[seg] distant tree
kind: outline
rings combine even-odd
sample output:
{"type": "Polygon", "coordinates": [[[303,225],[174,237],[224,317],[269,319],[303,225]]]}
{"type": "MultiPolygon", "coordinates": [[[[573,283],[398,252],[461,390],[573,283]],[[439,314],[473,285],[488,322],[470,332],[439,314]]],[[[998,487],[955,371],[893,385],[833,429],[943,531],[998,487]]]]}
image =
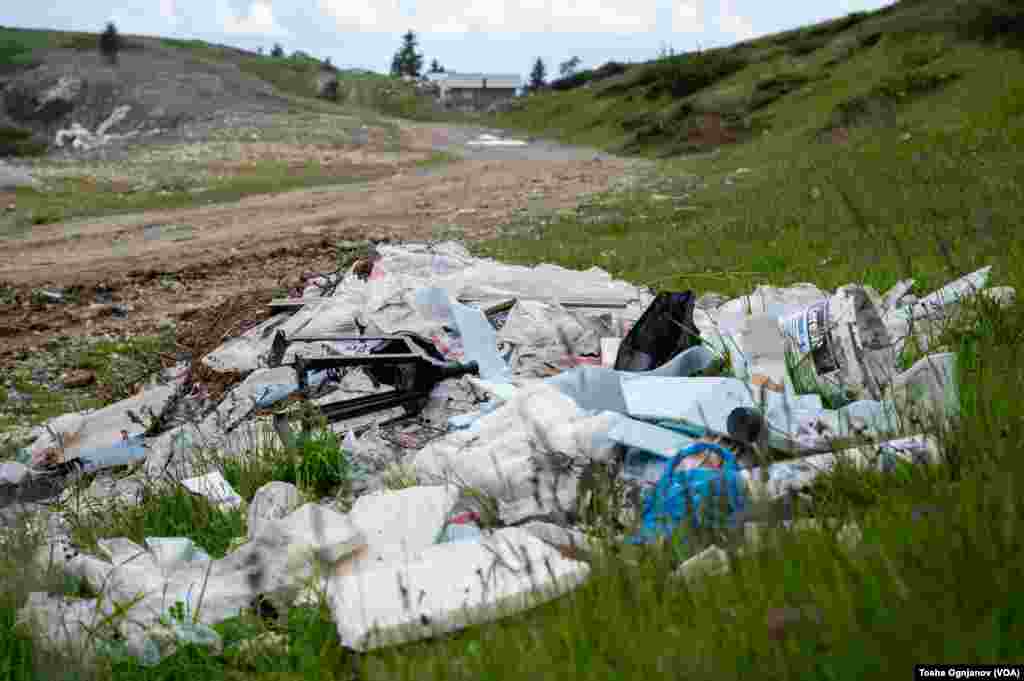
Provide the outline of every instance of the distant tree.
{"type": "Polygon", "coordinates": [[[537,57],[530,73],[529,83],[528,88],[530,92],[534,92],[543,88],[546,84],[546,66],[541,58],[537,57]]]}
{"type": "Polygon", "coordinates": [[[270,56],[277,58],[281,58],[285,56],[285,53],[283,48],[279,43],[275,43],[275,44],[271,51],[270,56]]]}
{"type": "Polygon", "coordinates": [[[581,63],[581,59],[577,56],[573,56],[568,60],[560,64],[559,69],[560,76],[564,78],[573,74],[577,69],[581,63]]]}
{"type": "Polygon", "coordinates": [[[257,52],[259,55],[263,55],[264,53],[264,49],[263,47],[259,47],[257,48],[257,52]]]}
{"type": "Polygon", "coordinates": [[[112,64],[116,64],[118,59],[118,54],[122,46],[121,38],[114,23],[109,21],[99,39],[99,49],[101,54],[112,64]]]}
{"type": "Polygon", "coordinates": [[[444,73],[445,71],[444,67],[440,64],[436,58],[432,60],[429,70],[430,73],[444,73]]]}
{"type": "Polygon", "coordinates": [[[332,66],[331,58],[330,57],[326,57],[324,61],[324,65],[328,67],[332,66]]]}
{"type": "Polygon", "coordinates": [[[391,68],[391,76],[408,76],[419,77],[423,66],[423,54],[417,52],[418,43],[414,32],[410,29],[402,36],[402,44],[393,57],[391,68]]]}

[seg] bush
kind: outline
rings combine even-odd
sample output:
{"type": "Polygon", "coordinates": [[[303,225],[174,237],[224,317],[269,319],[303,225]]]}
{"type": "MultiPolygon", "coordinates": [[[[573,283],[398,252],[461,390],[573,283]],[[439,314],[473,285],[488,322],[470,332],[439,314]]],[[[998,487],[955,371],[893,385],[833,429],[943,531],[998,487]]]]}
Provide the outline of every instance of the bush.
{"type": "Polygon", "coordinates": [[[621,94],[634,89],[650,85],[647,97],[656,98],[666,93],[676,98],[686,97],[727,77],[744,68],[747,64],[746,60],[726,50],[710,50],[705,52],[681,54],[647,63],[635,69],[631,75],[622,81],[607,86],[599,92],[599,96],[621,94]]]}
{"type": "Polygon", "coordinates": [[[13,157],[36,156],[45,154],[47,145],[34,139],[31,131],[13,127],[0,127],[0,157],[13,157]]]}
{"type": "Polygon", "coordinates": [[[1012,47],[1024,48],[1024,7],[1015,2],[1007,2],[993,3],[989,2],[970,6],[960,10],[969,13],[962,24],[961,34],[966,38],[982,42],[1002,43],[1012,47]]]}
{"type": "Polygon", "coordinates": [[[759,81],[756,85],[749,106],[752,111],[759,109],[800,88],[808,82],[809,78],[801,74],[781,74],[759,81]]]}

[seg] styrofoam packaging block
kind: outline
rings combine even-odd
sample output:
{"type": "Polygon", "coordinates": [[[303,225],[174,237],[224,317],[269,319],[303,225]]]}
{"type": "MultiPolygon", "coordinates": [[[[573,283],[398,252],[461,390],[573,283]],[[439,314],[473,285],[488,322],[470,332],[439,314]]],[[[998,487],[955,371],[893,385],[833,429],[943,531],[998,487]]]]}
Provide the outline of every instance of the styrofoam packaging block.
{"type": "Polygon", "coordinates": [[[589,565],[565,558],[559,552],[520,528],[505,528],[478,542],[460,542],[434,545],[403,561],[348,576],[330,578],[327,589],[328,600],[343,646],[362,651],[428,638],[518,613],[552,599],[579,586],[589,574],[589,565]]]}
{"type": "Polygon", "coordinates": [[[255,540],[264,544],[286,546],[294,557],[316,554],[325,563],[332,564],[366,544],[365,534],[353,524],[349,517],[324,506],[309,502],[283,518],[269,521],[262,526],[255,540]]]}
{"type": "Polygon", "coordinates": [[[358,550],[349,558],[338,563],[335,568],[335,575],[348,574],[403,560],[416,552],[433,545],[441,532],[458,497],[458,491],[454,486],[438,485],[424,485],[396,491],[385,491],[364,495],[357,500],[348,516],[355,526],[366,535],[366,547],[358,550]]]}

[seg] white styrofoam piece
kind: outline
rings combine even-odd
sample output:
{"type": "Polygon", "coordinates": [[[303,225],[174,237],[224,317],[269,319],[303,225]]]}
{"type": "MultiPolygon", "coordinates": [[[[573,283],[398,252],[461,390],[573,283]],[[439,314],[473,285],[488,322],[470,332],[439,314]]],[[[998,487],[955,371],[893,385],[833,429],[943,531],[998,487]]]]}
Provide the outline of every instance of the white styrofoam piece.
{"type": "Polygon", "coordinates": [[[365,535],[367,544],[365,549],[358,550],[349,559],[340,561],[335,569],[335,574],[340,575],[361,571],[403,559],[434,544],[445,524],[458,497],[458,490],[454,486],[431,485],[412,487],[397,491],[383,491],[360,496],[347,516],[365,535]]]}
{"type": "Polygon", "coordinates": [[[613,368],[618,354],[619,348],[623,340],[622,338],[601,338],[600,341],[601,366],[609,369],[613,368]]]}
{"type": "Polygon", "coordinates": [[[219,471],[215,471],[202,475],[180,481],[182,485],[191,492],[203,496],[222,509],[227,510],[238,508],[244,502],[241,498],[219,471]]]}
{"type": "Polygon", "coordinates": [[[266,544],[286,546],[293,557],[308,556],[315,553],[324,563],[332,564],[367,544],[365,534],[353,524],[349,517],[324,506],[308,502],[284,518],[268,521],[262,525],[254,541],[266,544]]]}
{"type": "Polygon", "coordinates": [[[589,573],[589,565],[563,557],[559,552],[520,528],[505,528],[480,541],[439,544],[424,549],[409,559],[352,575],[330,578],[327,589],[329,603],[343,646],[362,651],[427,638],[517,613],[566,593],[581,584],[589,573]]]}

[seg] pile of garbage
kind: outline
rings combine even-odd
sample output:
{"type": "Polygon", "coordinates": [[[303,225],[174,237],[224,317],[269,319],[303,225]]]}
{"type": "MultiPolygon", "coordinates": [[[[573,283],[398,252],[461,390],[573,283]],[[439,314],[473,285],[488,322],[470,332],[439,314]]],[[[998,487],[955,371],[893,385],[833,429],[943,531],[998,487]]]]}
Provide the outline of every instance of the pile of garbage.
{"type": "Polygon", "coordinates": [[[182,364],[133,398],[96,411],[64,415],[41,427],[21,460],[0,465],[0,506],[18,503],[39,510],[73,476],[132,464],[138,472],[119,480],[99,475],[86,492],[95,499],[131,502],[146,486],[178,484],[226,509],[244,508],[249,532],[225,558],[213,559],[187,538],[147,538],[145,547],[121,537],[100,542],[105,556],[81,555],[56,523],[38,560],[85,581],[102,598],[86,601],[35,593],[22,612],[55,644],[90,648],[87,633],[122,600],[138,601],[104,644],[153,664],[183,642],[220,646],[211,626],[264,599],[281,606],[327,598],[344,645],[358,651],[434,636],[526,609],[577,587],[588,576],[587,535],[579,527],[582,481],[595,466],[609,466],[634,493],[636,523],[621,532],[620,541],[657,542],[685,524],[742,524],[744,510],[754,500],[777,500],[798,493],[841,460],[882,469],[938,460],[931,428],[957,416],[956,357],[934,347],[939,330],[961,312],[965,298],[982,294],[1007,305],[1015,296],[1013,288],[987,288],[991,268],[984,268],[919,299],[911,294],[914,281],[902,281],[885,294],[853,283],[830,293],[807,283],[779,289],[765,285],[740,298],[643,290],[595,268],[580,272],[551,265],[514,266],[472,256],[461,244],[450,243],[383,245],[345,272],[311,279],[301,297],[272,301],[273,316],[200,359],[209,370],[245,376],[221,400],[210,401],[182,364]],[[242,458],[294,443],[301,410],[312,405],[340,438],[354,477],[348,504],[332,498],[304,503],[298,488],[280,480],[266,484],[247,504],[218,470],[203,467],[201,452],[242,458]],[[705,512],[711,499],[725,499],[725,517],[710,518],[705,512]],[[921,356],[908,370],[897,368],[909,346],[921,356]],[[401,490],[387,483],[398,466],[408,479],[401,490]],[[169,617],[168,606],[178,602],[191,617],[169,617]]]}

